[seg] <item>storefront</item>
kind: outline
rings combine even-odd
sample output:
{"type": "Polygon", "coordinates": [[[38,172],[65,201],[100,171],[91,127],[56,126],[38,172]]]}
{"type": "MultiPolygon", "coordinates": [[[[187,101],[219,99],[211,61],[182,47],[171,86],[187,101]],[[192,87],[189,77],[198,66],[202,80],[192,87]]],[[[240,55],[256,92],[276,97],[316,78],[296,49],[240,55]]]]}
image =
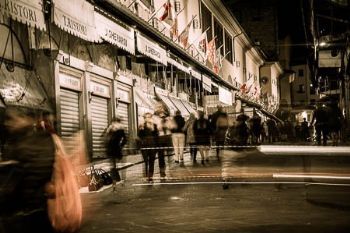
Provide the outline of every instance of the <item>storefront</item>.
{"type": "Polygon", "coordinates": [[[92,154],[93,158],[105,157],[105,136],[106,130],[109,125],[112,113],[111,104],[111,90],[112,88],[110,80],[99,77],[94,75],[90,75],[89,96],[89,103],[91,123],[91,134],[92,150],[92,154]]]}
{"type": "Polygon", "coordinates": [[[174,116],[176,111],[179,109],[174,105],[172,101],[170,100],[168,91],[161,89],[157,87],[155,87],[155,92],[157,97],[161,100],[165,107],[168,113],[172,116],[174,116]]]}
{"type": "Polygon", "coordinates": [[[75,132],[76,133],[81,129],[83,124],[82,120],[83,100],[82,90],[83,77],[84,73],[75,69],[60,65],[59,70],[58,76],[59,88],[58,92],[56,96],[56,104],[58,123],[58,130],[63,140],[67,142],[68,150],[73,149],[74,145],[71,143],[73,140],[75,132]]]}

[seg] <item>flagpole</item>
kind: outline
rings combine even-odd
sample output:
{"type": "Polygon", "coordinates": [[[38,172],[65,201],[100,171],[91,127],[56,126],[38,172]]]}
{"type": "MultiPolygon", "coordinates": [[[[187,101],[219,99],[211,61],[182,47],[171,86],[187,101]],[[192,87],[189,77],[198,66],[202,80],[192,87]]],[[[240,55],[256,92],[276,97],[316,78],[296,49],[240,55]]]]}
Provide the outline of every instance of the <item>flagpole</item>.
{"type": "Polygon", "coordinates": [[[196,42],[197,42],[198,39],[205,33],[210,29],[210,25],[205,31],[200,34],[200,36],[199,36],[194,40],[193,41],[191,44],[191,45],[187,46],[189,47],[194,44],[196,42]]]}
{"type": "Polygon", "coordinates": [[[176,39],[175,42],[177,42],[179,38],[180,37],[181,37],[183,33],[184,33],[187,28],[193,21],[197,16],[196,14],[195,16],[193,16],[190,22],[186,25],[184,29],[179,35],[176,39]]]}
{"type": "Polygon", "coordinates": [[[223,57],[221,60],[222,62],[224,58],[230,53],[232,52],[230,51],[228,51],[223,57]]]}
{"type": "Polygon", "coordinates": [[[162,9],[164,5],[163,5],[157,9],[158,10],[154,12],[151,16],[147,22],[148,23],[153,19],[160,10],[161,9],[162,9]]]}

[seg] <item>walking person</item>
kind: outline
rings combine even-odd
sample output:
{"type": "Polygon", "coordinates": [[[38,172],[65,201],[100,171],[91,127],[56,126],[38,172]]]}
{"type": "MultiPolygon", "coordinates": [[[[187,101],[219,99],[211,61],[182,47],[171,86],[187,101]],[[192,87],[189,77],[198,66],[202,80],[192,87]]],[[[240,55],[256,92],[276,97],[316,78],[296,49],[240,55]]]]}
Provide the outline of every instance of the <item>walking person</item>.
{"type": "Polygon", "coordinates": [[[141,143],[140,147],[142,156],[143,156],[144,162],[144,176],[149,182],[153,182],[154,166],[155,159],[157,151],[159,132],[156,124],[154,124],[152,117],[154,116],[150,113],[145,113],[144,118],[144,122],[143,124],[139,126],[138,135],[139,138],[141,143]]]}
{"type": "Polygon", "coordinates": [[[172,139],[175,156],[175,163],[179,163],[179,162],[183,163],[183,157],[185,142],[185,136],[184,131],[185,121],[183,117],[181,116],[181,112],[178,110],[177,110],[173,119],[173,126],[171,129],[172,135],[172,139]]]}
{"type": "Polygon", "coordinates": [[[326,110],[324,106],[319,102],[318,102],[312,116],[311,125],[314,125],[316,132],[316,136],[317,144],[320,145],[321,145],[321,135],[322,137],[322,142],[323,146],[326,146],[327,145],[328,133],[329,130],[328,125],[328,115],[326,110]]]}
{"type": "Polygon", "coordinates": [[[340,137],[340,132],[342,127],[342,123],[344,119],[344,117],[339,107],[338,106],[337,102],[333,100],[330,104],[329,107],[328,121],[331,137],[333,142],[332,143],[333,146],[338,146],[339,141],[340,137]]]}
{"type": "Polygon", "coordinates": [[[120,180],[120,177],[117,168],[117,162],[121,160],[123,156],[123,154],[122,150],[126,143],[127,143],[127,139],[124,128],[123,127],[121,123],[121,119],[117,117],[115,117],[107,129],[106,134],[107,132],[107,155],[110,159],[111,165],[111,174],[113,182],[112,184],[114,192],[116,187],[116,182],[120,180]]]}
{"type": "Polygon", "coordinates": [[[162,178],[166,177],[166,173],[165,152],[168,151],[172,144],[171,134],[169,122],[170,121],[169,117],[163,113],[160,115],[160,119],[158,127],[159,134],[159,138],[158,161],[160,172],[160,177],[162,178]]]}
{"type": "Polygon", "coordinates": [[[224,112],[223,108],[221,105],[217,105],[217,110],[211,117],[210,123],[211,127],[211,131],[213,132],[213,141],[215,141],[216,149],[216,154],[218,161],[220,158],[220,152],[223,148],[225,139],[225,135],[228,128],[228,116],[226,112],[224,112]]]}
{"type": "Polygon", "coordinates": [[[309,124],[306,120],[306,118],[303,118],[303,122],[301,124],[301,135],[303,142],[307,142],[310,136],[309,129],[309,124]]]}
{"type": "Polygon", "coordinates": [[[189,118],[186,122],[185,125],[186,139],[186,143],[189,145],[190,149],[190,154],[194,165],[196,162],[197,149],[195,137],[194,131],[193,127],[196,120],[195,114],[193,113],[191,113],[189,118]]]}
{"type": "Polygon", "coordinates": [[[195,120],[193,127],[195,138],[196,144],[200,152],[201,156],[201,162],[203,166],[205,161],[209,162],[209,160],[208,156],[210,143],[210,139],[209,135],[211,134],[211,129],[209,121],[205,118],[204,113],[203,111],[198,111],[198,119],[195,120]]]}
{"type": "Polygon", "coordinates": [[[41,232],[49,233],[54,231],[48,215],[48,202],[49,196],[47,195],[46,188],[51,181],[54,169],[55,155],[55,145],[50,133],[42,130],[34,130],[34,126],[37,121],[37,111],[33,109],[11,106],[6,109],[5,127],[6,127],[8,134],[3,156],[3,160],[12,160],[16,162],[16,168],[13,175],[16,179],[15,190],[7,202],[8,205],[1,205],[1,210],[6,210],[6,215],[1,216],[2,220],[3,228],[6,233],[18,233],[41,232]]]}

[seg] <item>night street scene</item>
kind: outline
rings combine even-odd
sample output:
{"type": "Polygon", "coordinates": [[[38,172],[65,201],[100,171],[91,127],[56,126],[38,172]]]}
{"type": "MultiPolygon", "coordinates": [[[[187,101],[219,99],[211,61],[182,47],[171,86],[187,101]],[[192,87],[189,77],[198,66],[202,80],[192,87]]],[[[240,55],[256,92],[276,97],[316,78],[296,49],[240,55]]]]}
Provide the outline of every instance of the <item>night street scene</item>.
{"type": "Polygon", "coordinates": [[[350,24],[350,0],[0,0],[0,233],[191,233],[350,233],[350,228],[350,24]]]}

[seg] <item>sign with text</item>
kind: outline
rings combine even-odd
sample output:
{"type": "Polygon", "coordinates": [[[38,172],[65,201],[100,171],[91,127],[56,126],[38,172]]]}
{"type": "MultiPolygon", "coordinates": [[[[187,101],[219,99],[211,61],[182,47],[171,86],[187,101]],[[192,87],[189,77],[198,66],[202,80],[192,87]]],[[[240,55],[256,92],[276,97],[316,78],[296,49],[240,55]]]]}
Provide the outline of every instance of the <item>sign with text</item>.
{"type": "Polygon", "coordinates": [[[43,9],[41,0],[0,0],[0,13],[17,21],[28,25],[32,27],[35,27],[41,30],[46,30],[46,25],[45,23],[43,9]]]}
{"type": "Polygon", "coordinates": [[[77,77],[71,76],[68,75],[64,73],[60,73],[59,76],[59,80],[60,86],[67,88],[76,90],[80,91],[81,89],[81,79],[77,77]]]}
{"type": "Polygon", "coordinates": [[[63,30],[82,39],[89,41],[98,41],[95,27],[94,6],[86,1],[84,0],[69,0],[69,2],[65,0],[53,0],[54,6],[53,11],[54,15],[53,19],[55,24],[63,30]]]}
{"type": "Polygon", "coordinates": [[[160,47],[159,45],[143,36],[139,33],[137,33],[137,50],[141,53],[165,65],[167,65],[167,60],[166,50],[160,47]]]}
{"type": "Polygon", "coordinates": [[[124,27],[96,12],[95,13],[96,29],[99,36],[106,41],[112,44],[117,46],[122,49],[132,54],[136,54],[135,53],[134,30],[131,28],[126,26],[124,27]]]}
{"type": "Polygon", "coordinates": [[[110,97],[110,91],[109,86],[105,85],[92,81],[90,83],[90,90],[94,95],[98,95],[106,97],[110,97]]]}

